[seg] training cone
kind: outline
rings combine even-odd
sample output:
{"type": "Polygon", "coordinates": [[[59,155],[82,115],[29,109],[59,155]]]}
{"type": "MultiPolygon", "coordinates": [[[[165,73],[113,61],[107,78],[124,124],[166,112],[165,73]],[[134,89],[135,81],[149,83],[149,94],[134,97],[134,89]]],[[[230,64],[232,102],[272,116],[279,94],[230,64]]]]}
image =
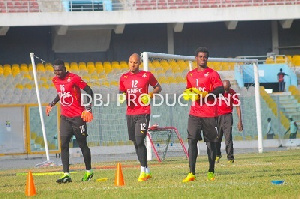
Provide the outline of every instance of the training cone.
{"type": "Polygon", "coordinates": [[[117,165],[117,168],[115,178],[115,186],[123,186],[125,185],[124,181],[123,176],[121,165],[119,162],[117,165]]]}
{"type": "Polygon", "coordinates": [[[29,170],[27,177],[27,181],[26,185],[25,194],[27,196],[35,196],[36,194],[36,189],[34,184],[32,172],[30,171],[29,170]]]}

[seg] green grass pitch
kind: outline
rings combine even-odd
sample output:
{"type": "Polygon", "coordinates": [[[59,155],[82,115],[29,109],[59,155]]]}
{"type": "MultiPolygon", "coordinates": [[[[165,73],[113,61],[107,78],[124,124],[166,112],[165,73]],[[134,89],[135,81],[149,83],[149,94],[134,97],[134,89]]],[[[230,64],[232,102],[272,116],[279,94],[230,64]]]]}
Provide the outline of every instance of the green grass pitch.
{"type": "MultiPolygon", "coordinates": [[[[140,169],[137,161],[131,161],[121,162],[125,182],[125,186],[121,187],[114,186],[114,180],[117,162],[94,163],[94,177],[92,181],[86,182],[80,181],[84,174],[84,168],[83,164],[71,165],[71,170],[78,172],[71,174],[73,182],[66,184],[58,184],[54,181],[61,175],[34,175],[33,177],[37,192],[36,198],[79,198],[83,199],[90,198],[257,198],[300,198],[300,149],[283,151],[271,152],[260,154],[237,154],[235,164],[228,164],[224,156],[216,166],[216,180],[212,182],[206,180],[208,165],[207,156],[202,155],[198,157],[196,168],[196,181],[186,183],[182,183],[182,179],[188,174],[188,161],[183,158],[176,158],[167,160],[162,163],[155,161],[149,163],[153,177],[145,182],[137,182],[140,169]],[[285,180],[284,184],[280,185],[275,185],[270,182],[273,180],[285,180]],[[97,178],[108,178],[108,181],[96,182],[97,178]]],[[[0,198],[26,198],[24,194],[27,175],[16,175],[17,173],[30,171],[27,169],[19,169],[17,170],[4,170],[0,171],[0,198]]],[[[32,172],[54,172],[61,171],[62,167],[49,167],[38,169],[31,169],[32,172]]]]}

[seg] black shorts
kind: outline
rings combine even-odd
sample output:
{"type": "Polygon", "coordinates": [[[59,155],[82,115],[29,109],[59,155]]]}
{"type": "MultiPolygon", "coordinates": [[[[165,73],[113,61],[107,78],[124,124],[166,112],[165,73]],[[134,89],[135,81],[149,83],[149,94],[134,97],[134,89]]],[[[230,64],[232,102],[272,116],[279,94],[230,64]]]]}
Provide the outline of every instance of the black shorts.
{"type": "Polygon", "coordinates": [[[80,116],[72,118],[69,118],[65,116],[61,115],[60,118],[60,136],[64,136],[73,137],[71,136],[75,135],[76,139],[85,138],[85,140],[88,135],[87,132],[87,127],[86,122],[84,122],[80,116]]]}
{"type": "Polygon", "coordinates": [[[150,119],[150,115],[126,115],[127,123],[128,130],[129,140],[135,141],[135,137],[137,136],[141,136],[145,138],[147,134],[147,130],[149,125],[150,119]]]}
{"type": "Polygon", "coordinates": [[[232,134],[233,117],[231,113],[227,114],[218,116],[218,122],[219,140],[217,141],[222,142],[222,138],[225,133],[225,139],[228,135],[232,134]]]}
{"type": "Polygon", "coordinates": [[[213,117],[214,118],[202,118],[191,115],[189,115],[188,124],[188,139],[191,139],[202,140],[201,134],[201,130],[203,131],[204,141],[205,142],[218,142],[218,135],[217,122],[217,118],[213,117]]]}

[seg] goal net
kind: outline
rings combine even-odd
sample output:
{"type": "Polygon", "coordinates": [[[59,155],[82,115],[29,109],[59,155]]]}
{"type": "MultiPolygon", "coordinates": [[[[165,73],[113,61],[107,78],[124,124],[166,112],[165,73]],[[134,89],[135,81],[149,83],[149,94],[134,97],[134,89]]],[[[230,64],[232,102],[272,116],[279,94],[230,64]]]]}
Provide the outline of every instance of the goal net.
{"type": "MultiPolygon", "coordinates": [[[[173,127],[177,129],[182,140],[185,145],[187,140],[187,126],[189,110],[190,105],[182,99],[182,93],[186,87],[186,73],[196,67],[195,58],[194,56],[186,56],[158,53],[145,52],[142,53],[143,67],[145,71],[151,71],[158,80],[162,87],[162,91],[160,95],[154,98],[151,109],[153,115],[159,115],[159,118],[155,118],[151,117],[150,126],[153,124],[157,124],[160,128],[167,127],[173,127]]],[[[233,114],[234,119],[233,136],[235,139],[246,140],[247,137],[257,141],[258,152],[263,152],[262,139],[260,90],[258,80],[258,68],[257,59],[216,58],[208,58],[208,66],[217,71],[220,75],[221,79],[231,80],[232,88],[238,92],[243,90],[238,86],[238,82],[234,79],[238,72],[239,73],[237,69],[244,65],[249,65],[252,69],[253,73],[252,76],[254,81],[249,93],[239,96],[241,103],[246,105],[242,105],[242,117],[251,117],[251,122],[244,122],[244,130],[241,134],[237,131],[236,124],[237,120],[235,111],[233,114]]],[[[175,135],[170,137],[170,132],[162,128],[160,132],[156,131],[154,132],[150,130],[149,133],[151,140],[147,142],[148,155],[149,155],[148,159],[152,159],[154,153],[153,149],[157,151],[160,159],[164,159],[168,151],[181,151],[183,154],[184,148],[181,144],[174,145],[174,142],[179,142],[175,135]]]]}

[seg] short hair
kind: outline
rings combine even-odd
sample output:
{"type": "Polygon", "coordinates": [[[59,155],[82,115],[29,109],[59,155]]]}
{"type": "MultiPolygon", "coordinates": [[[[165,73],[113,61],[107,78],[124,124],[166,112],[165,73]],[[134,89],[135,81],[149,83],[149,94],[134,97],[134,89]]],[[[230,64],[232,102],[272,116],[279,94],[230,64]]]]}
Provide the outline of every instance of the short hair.
{"type": "Polygon", "coordinates": [[[292,120],[293,122],[293,118],[289,118],[291,122],[292,120]]]}
{"type": "Polygon", "coordinates": [[[267,120],[268,122],[271,121],[271,118],[268,118],[267,120]]]}
{"type": "Polygon", "coordinates": [[[53,65],[57,65],[65,67],[64,62],[64,61],[60,59],[56,59],[53,63],[53,65]]]}
{"type": "Polygon", "coordinates": [[[206,53],[208,58],[209,56],[209,52],[207,48],[205,47],[201,47],[197,48],[195,52],[195,56],[199,56],[198,55],[199,52],[206,53]]]}

